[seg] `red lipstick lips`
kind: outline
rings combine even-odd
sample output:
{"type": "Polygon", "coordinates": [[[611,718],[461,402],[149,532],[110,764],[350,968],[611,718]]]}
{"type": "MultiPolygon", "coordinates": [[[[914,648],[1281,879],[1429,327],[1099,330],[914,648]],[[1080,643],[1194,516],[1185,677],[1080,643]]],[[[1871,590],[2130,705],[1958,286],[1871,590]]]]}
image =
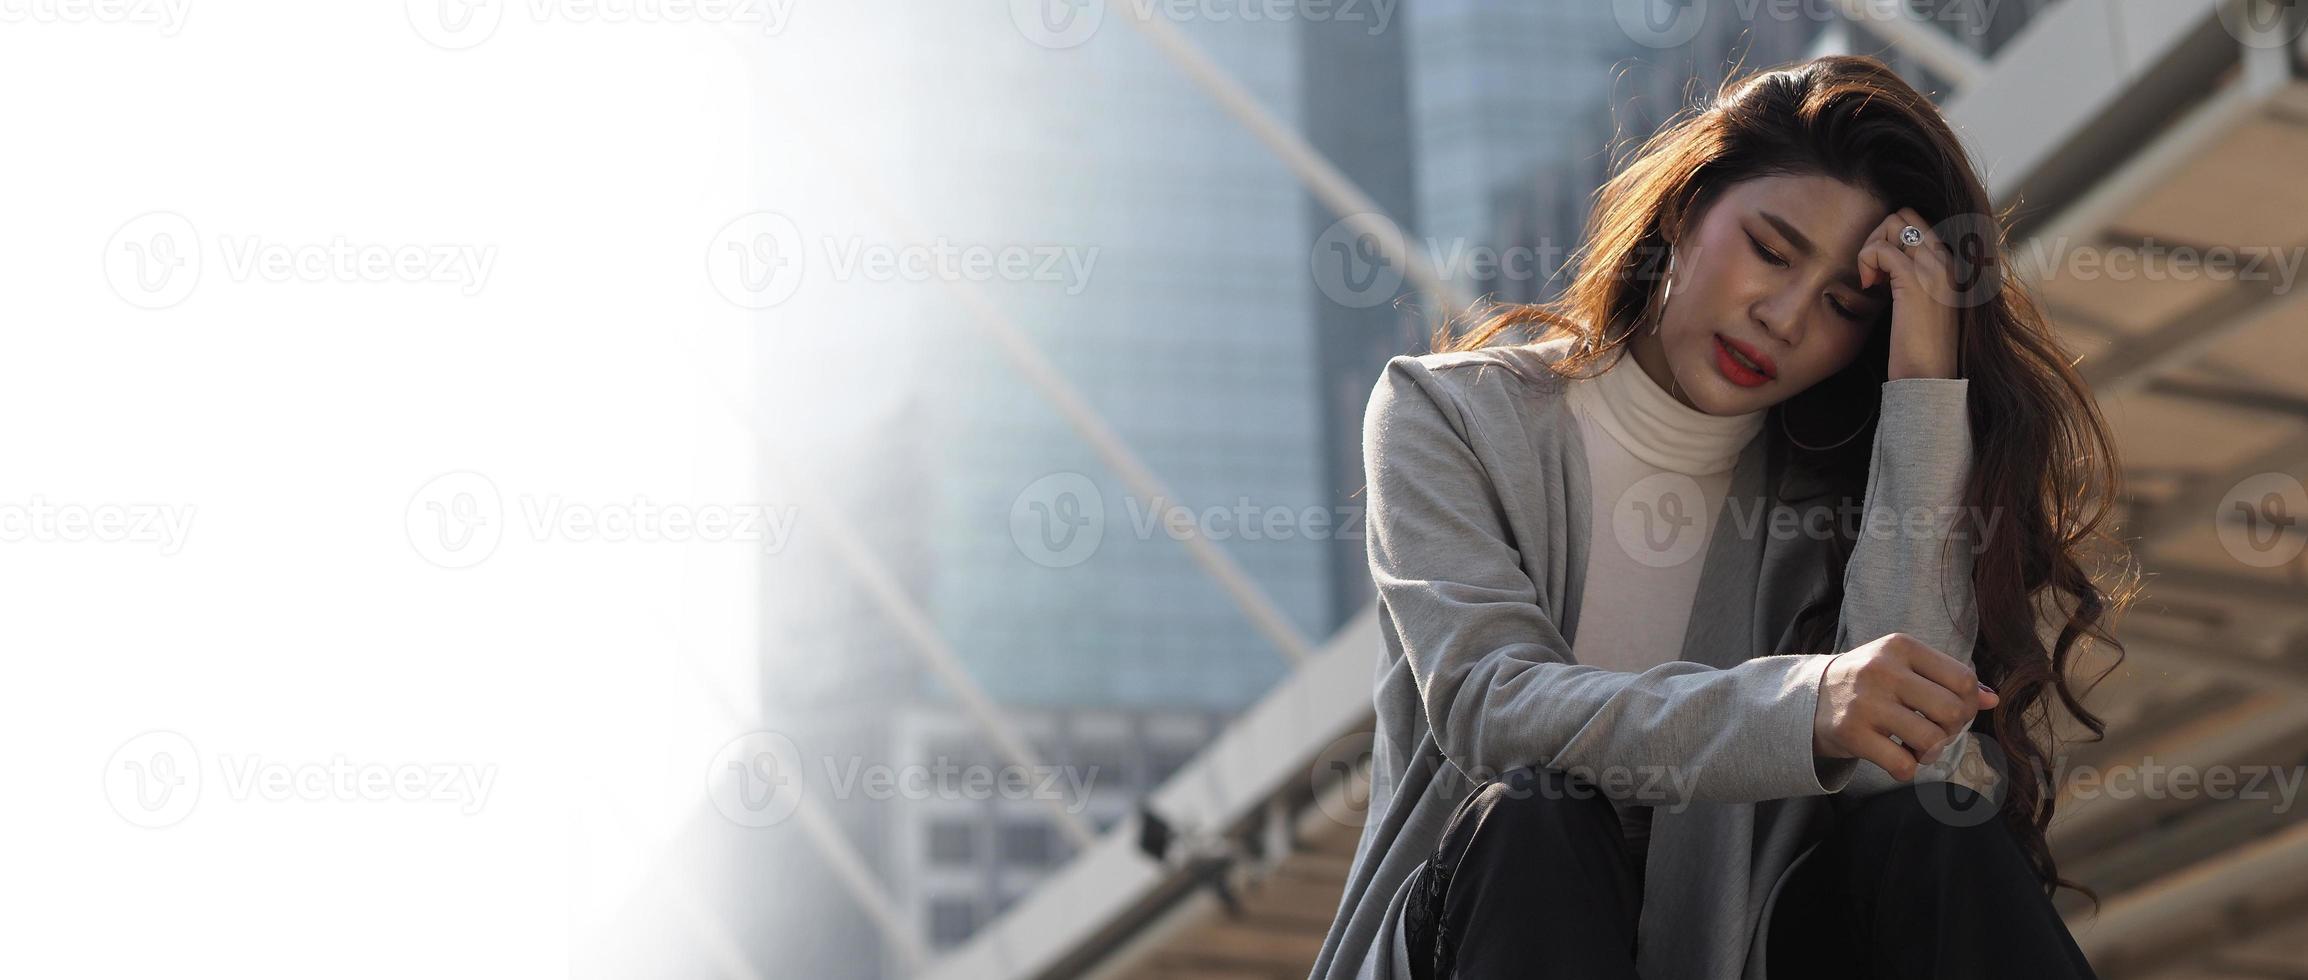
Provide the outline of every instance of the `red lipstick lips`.
{"type": "Polygon", "coordinates": [[[1776,366],[1769,358],[1751,346],[1717,334],[1716,365],[1725,378],[1743,387],[1755,387],[1769,382],[1776,375],[1776,366]]]}

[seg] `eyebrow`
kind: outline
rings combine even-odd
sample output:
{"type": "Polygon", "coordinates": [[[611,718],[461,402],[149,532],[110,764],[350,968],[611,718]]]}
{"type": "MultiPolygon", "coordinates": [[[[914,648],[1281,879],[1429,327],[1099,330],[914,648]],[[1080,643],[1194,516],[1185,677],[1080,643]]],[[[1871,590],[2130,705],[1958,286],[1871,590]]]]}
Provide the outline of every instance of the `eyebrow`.
{"type": "MultiPolygon", "coordinates": [[[[1790,241],[1796,249],[1807,257],[1816,254],[1817,249],[1811,239],[1783,218],[1771,212],[1758,210],[1759,216],[1790,241]]],[[[1853,290],[1871,298],[1878,298],[1878,291],[1865,290],[1861,288],[1857,269],[1845,271],[1838,281],[1853,290]]]]}

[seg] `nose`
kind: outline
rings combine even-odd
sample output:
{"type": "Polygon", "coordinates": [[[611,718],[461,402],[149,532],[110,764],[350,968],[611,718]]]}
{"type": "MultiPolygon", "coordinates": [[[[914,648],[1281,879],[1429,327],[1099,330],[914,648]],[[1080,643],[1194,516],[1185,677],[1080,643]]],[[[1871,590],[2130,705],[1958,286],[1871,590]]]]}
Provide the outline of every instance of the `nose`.
{"type": "Polygon", "coordinates": [[[1787,291],[1783,290],[1758,300],[1751,312],[1757,325],[1768,335],[1778,339],[1789,349],[1799,346],[1805,331],[1804,317],[1795,311],[1801,309],[1799,299],[1787,291]]]}

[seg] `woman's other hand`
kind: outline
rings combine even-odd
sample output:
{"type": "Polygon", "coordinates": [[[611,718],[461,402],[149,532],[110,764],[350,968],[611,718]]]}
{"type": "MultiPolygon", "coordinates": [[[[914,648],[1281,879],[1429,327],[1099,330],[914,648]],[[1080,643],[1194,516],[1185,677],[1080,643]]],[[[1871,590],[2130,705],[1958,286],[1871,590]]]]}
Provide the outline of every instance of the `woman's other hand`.
{"type": "Polygon", "coordinates": [[[1893,300],[1888,378],[1956,378],[1959,321],[1957,307],[1964,295],[1956,281],[1954,252],[1914,208],[1903,208],[1888,215],[1864,243],[1857,258],[1862,289],[1870,289],[1888,280],[1893,300]],[[1922,231],[1923,243],[1912,248],[1901,241],[1901,231],[1910,225],[1922,231]]]}
{"type": "Polygon", "coordinates": [[[1902,782],[1912,780],[1922,766],[1933,763],[1943,748],[1968,728],[1979,710],[1995,707],[2000,700],[1993,690],[1979,683],[1974,668],[1904,633],[1892,633],[1834,657],[1822,675],[1814,721],[1813,753],[1827,758],[1859,758],[1871,761],[1902,782]]]}

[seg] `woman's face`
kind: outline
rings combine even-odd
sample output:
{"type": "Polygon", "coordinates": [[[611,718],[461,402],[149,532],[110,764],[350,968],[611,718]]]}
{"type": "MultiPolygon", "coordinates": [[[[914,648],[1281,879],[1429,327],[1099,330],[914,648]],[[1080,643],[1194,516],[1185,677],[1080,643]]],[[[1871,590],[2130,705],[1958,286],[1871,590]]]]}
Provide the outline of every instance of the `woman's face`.
{"type": "Polygon", "coordinates": [[[1685,404],[1717,416],[1760,411],[1790,398],[1845,368],[1857,355],[1892,299],[1885,283],[1863,292],[1858,285],[1858,253],[1892,208],[1871,193],[1830,177],[1769,175],[1727,187],[1676,244],[1672,294],[1656,335],[1644,328],[1635,336],[1633,354],[1649,376],[1685,404]],[[1737,351],[1762,368],[1756,371],[1727,351],[1737,351]]]}

